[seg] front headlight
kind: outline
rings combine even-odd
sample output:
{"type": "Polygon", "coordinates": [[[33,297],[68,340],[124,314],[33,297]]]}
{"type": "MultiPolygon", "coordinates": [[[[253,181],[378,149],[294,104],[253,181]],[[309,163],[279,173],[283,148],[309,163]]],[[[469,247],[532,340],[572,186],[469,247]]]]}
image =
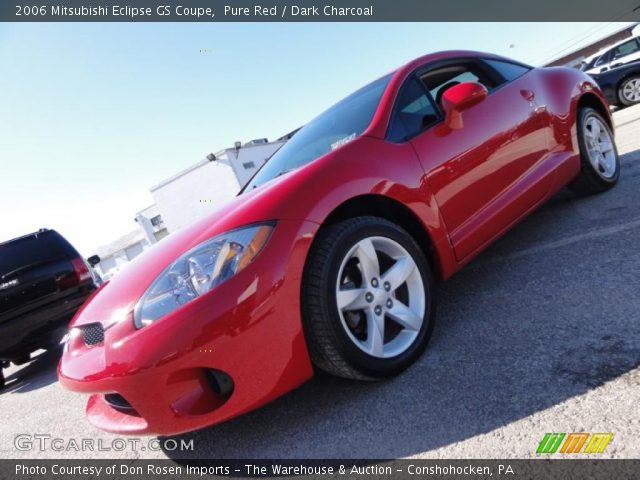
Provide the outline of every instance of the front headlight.
{"type": "Polygon", "coordinates": [[[138,302],[134,310],[134,323],[137,328],[141,328],[170,313],[227,280],[243,269],[257,256],[269,239],[274,223],[253,225],[228,232],[212,238],[189,250],[163,271],[147,290],[138,302]]]}

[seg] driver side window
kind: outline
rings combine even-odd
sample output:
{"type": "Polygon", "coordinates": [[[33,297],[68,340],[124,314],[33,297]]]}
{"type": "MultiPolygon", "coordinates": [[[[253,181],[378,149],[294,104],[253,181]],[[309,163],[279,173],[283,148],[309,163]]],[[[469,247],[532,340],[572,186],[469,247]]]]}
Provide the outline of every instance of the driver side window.
{"type": "Polygon", "coordinates": [[[402,142],[411,138],[435,123],[439,120],[439,115],[422,83],[413,76],[408,79],[403,87],[396,103],[387,134],[387,140],[394,142],[402,142]]]}

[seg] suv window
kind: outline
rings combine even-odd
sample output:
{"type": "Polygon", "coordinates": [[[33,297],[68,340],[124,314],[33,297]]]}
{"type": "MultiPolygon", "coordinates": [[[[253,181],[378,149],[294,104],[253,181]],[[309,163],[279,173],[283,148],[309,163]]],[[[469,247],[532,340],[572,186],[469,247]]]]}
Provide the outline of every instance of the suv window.
{"type": "Polygon", "coordinates": [[[635,38],[618,46],[613,49],[613,54],[612,59],[614,60],[638,52],[640,48],[636,39],[635,38]]]}
{"type": "Polygon", "coordinates": [[[485,62],[494,69],[508,82],[512,81],[529,72],[531,68],[509,62],[491,59],[486,59],[485,62]]]}
{"type": "Polygon", "coordinates": [[[388,140],[394,142],[402,142],[414,136],[438,121],[438,113],[421,82],[414,77],[411,77],[402,88],[396,104],[387,135],[388,140]]]}
{"type": "Polygon", "coordinates": [[[442,67],[431,70],[421,75],[421,79],[435,100],[436,105],[440,108],[442,107],[441,100],[445,91],[454,86],[460,83],[467,82],[476,82],[485,86],[489,92],[507,82],[486,66],[477,61],[470,60],[457,63],[452,63],[442,67]]]}
{"type": "Polygon", "coordinates": [[[56,235],[51,232],[43,232],[0,244],[0,278],[15,271],[20,268],[43,263],[65,257],[65,252],[60,244],[56,235]]]}

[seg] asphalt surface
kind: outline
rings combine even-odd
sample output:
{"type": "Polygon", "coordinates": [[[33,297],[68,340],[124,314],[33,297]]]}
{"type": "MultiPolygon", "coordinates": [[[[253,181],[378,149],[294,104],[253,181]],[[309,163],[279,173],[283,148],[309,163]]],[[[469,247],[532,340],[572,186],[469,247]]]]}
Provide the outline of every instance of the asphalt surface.
{"type": "Polygon", "coordinates": [[[174,438],[193,442],[194,451],[172,451],[173,443],[159,450],[126,448],[122,451],[18,450],[15,445],[16,434],[44,434],[63,439],[63,448],[69,449],[69,441],[87,438],[104,442],[102,448],[113,446],[115,436],[94,429],[84,420],[84,397],[63,390],[55,380],[56,353],[45,353],[26,366],[9,368],[7,388],[0,396],[0,457],[142,458],[391,458],[411,456],[429,458],[530,458],[546,432],[612,432],[614,436],[603,457],[640,458],[640,222],[640,105],[615,113],[618,149],[622,156],[621,181],[611,192],[588,198],[576,198],[564,191],[537,211],[440,288],[437,323],[429,350],[411,369],[393,380],[374,384],[354,383],[321,376],[266,407],[219,426],[174,438]]]}

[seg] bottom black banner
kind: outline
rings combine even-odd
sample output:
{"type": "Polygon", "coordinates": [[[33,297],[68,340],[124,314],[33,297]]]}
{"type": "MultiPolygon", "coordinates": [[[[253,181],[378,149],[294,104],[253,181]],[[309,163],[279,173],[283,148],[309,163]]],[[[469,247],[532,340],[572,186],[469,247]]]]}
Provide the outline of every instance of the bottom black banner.
{"type": "Polygon", "coordinates": [[[4,459],[0,461],[0,478],[24,480],[35,479],[49,480],[54,479],[86,480],[91,479],[118,479],[137,480],[239,478],[275,478],[296,477],[312,479],[417,479],[421,478],[474,479],[505,478],[510,479],[538,479],[551,478],[555,480],[586,479],[620,480],[640,478],[640,460],[597,460],[587,459],[565,460],[413,460],[407,459],[393,460],[183,460],[32,460],[4,459]]]}

